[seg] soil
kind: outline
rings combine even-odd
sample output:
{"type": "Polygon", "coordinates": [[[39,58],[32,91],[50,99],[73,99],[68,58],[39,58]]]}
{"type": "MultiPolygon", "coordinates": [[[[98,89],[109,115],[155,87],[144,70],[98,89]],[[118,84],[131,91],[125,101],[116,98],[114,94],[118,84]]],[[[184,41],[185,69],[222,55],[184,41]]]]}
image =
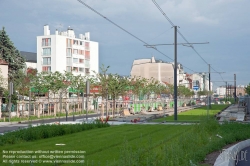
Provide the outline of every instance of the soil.
{"type": "MultiPolygon", "coordinates": [[[[200,163],[200,165],[205,166],[213,166],[217,158],[220,154],[222,150],[217,150],[219,151],[215,151],[207,155],[204,161],[200,163]]],[[[239,142],[234,142],[236,143],[229,144],[225,146],[222,148],[220,149],[226,149],[238,143],[239,142]]]]}

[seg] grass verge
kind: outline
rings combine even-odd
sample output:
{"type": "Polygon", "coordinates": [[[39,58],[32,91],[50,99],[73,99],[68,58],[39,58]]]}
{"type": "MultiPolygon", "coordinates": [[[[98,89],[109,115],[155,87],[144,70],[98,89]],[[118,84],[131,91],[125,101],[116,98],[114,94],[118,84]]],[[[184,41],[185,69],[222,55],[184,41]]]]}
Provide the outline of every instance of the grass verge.
{"type": "MultiPolygon", "coordinates": [[[[210,109],[207,108],[207,106],[205,106],[198,108],[194,109],[179,113],[177,123],[178,121],[181,122],[198,122],[202,119],[206,118],[207,117],[212,117],[219,112],[224,109],[228,107],[230,105],[212,105],[210,109]]],[[[174,119],[174,115],[170,116],[168,116],[164,118],[162,118],[151,120],[154,122],[165,122],[163,121],[170,122],[176,122],[174,119]]]]}

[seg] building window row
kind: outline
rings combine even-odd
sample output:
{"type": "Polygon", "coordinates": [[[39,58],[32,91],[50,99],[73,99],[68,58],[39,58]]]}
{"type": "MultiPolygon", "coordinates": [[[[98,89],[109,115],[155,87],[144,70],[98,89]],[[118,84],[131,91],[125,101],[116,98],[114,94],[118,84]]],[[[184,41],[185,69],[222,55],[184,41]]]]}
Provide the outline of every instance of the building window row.
{"type": "Polygon", "coordinates": [[[70,48],[67,48],[66,52],[66,56],[69,57],[73,56],[72,55],[72,52],[70,48]]]}
{"type": "Polygon", "coordinates": [[[43,58],[42,64],[45,65],[51,65],[51,58],[45,57],[47,58],[43,58]]]}
{"type": "Polygon", "coordinates": [[[78,61],[78,58],[73,58],[73,63],[78,63],[79,59],[78,61]]]}
{"type": "Polygon", "coordinates": [[[72,58],[66,58],[66,65],[68,66],[72,66],[72,58]]]}
{"type": "Polygon", "coordinates": [[[78,73],[84,73],[85,71],[85,74],[89,74],[89,68],[77,67],[75,67],[67,66],[66,69],[67,72],[78,72],[76,73],[80,72],[78,73]]]}
{"type": "Polygon", "coordinates": [[[45,56],[50,56],[51,54],[51,48],[43,48],[42,51],[42,55],[45,56]]]}
{"type": "Polygon", "coordinates": [[[42,71],[45,72],[51,72],[51,66],[42,66],[42,71]]]}
{"type": "Polygon", "coordinates": [[[51,39],[49,38],[43,38],[42,41],[42,46],[51,46],[51,39]]]}
{"type": "MultiPolygon", "coordinates": [[[[77,58],[73,58],[73,63],[85,64],[84,63],[84,59],[79,58],[79,59],[77,58]]],[[[66,65],[68,66],[72,66],[72,58],[68,58],[67,56],[66,61],[66,65]]],[[[86,64],[86,61],[85,62],[86,64]]],[[[87,61],[87,63],[88,63],[88,62],[87,61]]]]}
{"type": "Polygon", "coordinates": [[[72,39],[68,39],[66,40],[67,46],[68,47],[72,47],[72,39]]]}

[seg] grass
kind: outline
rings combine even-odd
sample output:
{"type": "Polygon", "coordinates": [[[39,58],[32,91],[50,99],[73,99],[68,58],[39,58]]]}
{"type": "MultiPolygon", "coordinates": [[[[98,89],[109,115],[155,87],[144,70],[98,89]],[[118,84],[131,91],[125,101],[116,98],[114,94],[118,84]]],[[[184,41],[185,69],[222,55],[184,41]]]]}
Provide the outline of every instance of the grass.
{"type": "MultiPolygon", "coordinates": [[[[207,114],[208,115],[211,117],[212,117],[219,112],[229,106],[227,105],[212,105],[210,109],[208,111],[207,106],[199,107],[201,108],[193,109],[188,111],[182,112],[178,114],[177,121],[184,122],[198,122],[202,119],[207,118],[207,114]]],[[[162,118],[151,120],[154,122],[161,122],[165,121],[167,122],[171,122],[175,121],[174,119],[174,115],[170,116],[168,116],[164,118],[162,118]]]]}
{"type": "MultiPolygon", "coordinates": [[[[111,165],[115,164],[119,159],[121,154],[120,152],[128,142],[132,149],[137,150],[141,146],[147,146],[150,139],[152,146],[157,146],[163,142],[167,142],[187,131],[192,127],[190,126],[176,126],[154,125],[124,125],[122,126],[114,126],[107,128],[100,129],[96,129],[74,134],[63,136],[31,142],[25,142],[21,144],[11,145],[7,145],[0,148],[3,150],[9,151],[12,150],[34,150],[32,151],[41,150],[63,150],[61,151],[70,150],[82,150],[86,151],[85,158],[85,163],[96,163],[93,165],[98,165],[98,163],[107,163],[111,165]],[[58,143],[62,143],[67,144],[64,146],[54,146],[58,143]]],[[[2,160],[2,155],[0,155],[0,160],[2,160]]],[[[64,164],[65,166],[71,164],[64,164]]]]}
{"type": "MultiPolygon", "coordinates": [[[[163,166],[167,165],[170,166],[189,165],[192,163],[197,164],[203,160],[207,154],[220,149],[226,145],[234,142],[250,138],[250,124],[227,123],[220,125],[214,119],[206,119],[199,124],[191,125],[138,125],[140,124],[132,125],[113,126],[106,128],[100,128],[72,134],[68,135],[28,142],[24,142],[20,144],[9,145],[1,146],[1,151],[12,151],[25,150],[36,151],[40,150],[45,151],[56,151],[54,150],[65,151],[76,150],[86,151],[84,159],[85,161],[85,165],[99,165],[116,166],[120,165],[124,166],[137,165],[163,166]],[[65,146],[57,146],[54,144],[65,144],[65,146]],[[218,133],[222,138],[216,137],[218,133]]],[[[34,164],[35,166],[44,165],[56,165],[54,164],[34,164]]],[[[70,166],[71,164],[57,164],[61,166],[70,166]]],[[[3,154],[0,154],[0,160],[2,161],[3,154]]],[[[79,166],[82,164],[74,164],[75,166],[79,166]]],[[[10,165],[2,163],[3,166],[10,165]]]]}
{"type": "MultiPolygon", "coordinates": [[[[53,151],[57,150],[61,151],[78,150],[86,151],[84,161],[85,159],[85,165],[99,165],[116,166],[120,165],[125,166],[135,165],[166,166],[164,165],[173,166],[191,165],[189,164],[192,163],[197,164],[203,160],[207,154],[220,149],[226,145],[234,142],[250,138],[250,124],[227,123],[220,125],[213,119],[201,120],[200,124],[190,125],[138,125],[127,125],[113,126],[106,128],[100,128],[62,136],[35,141],[25,142],[18,144],[1,146],[1,153],[4,151],[2,150],[9,151],[27,150],[36,151],[40,150],[47,151],[53,151]],[[65,146],[57,146],[54,144],[65,144],[65,146]],[[216,136],[218,133],[222,138],[216,136]]],[[[54,164],[34,164],[35,166],[44,165],[56,165],[54,164]]],[[[71,164],[57,164],[61,166],[70,166],[71,164]]],[[[4,154],[0,154],[0,160],[3,160],[2,155],[4,154]]],[[[74,164],[75,166],[79,166],[82,164],[74,164]]],[[[2,163],[3,166],[10,165],[2,163]]]]}

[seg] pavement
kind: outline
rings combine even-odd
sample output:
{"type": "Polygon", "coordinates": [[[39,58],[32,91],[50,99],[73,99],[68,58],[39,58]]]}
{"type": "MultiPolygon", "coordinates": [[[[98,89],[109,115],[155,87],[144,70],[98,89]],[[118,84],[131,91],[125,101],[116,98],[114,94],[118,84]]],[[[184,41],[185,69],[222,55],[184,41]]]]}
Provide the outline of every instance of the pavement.
{"type": "MultiPolygon", "coordinates": [[[[0,122],[0,135],[5,133],[6,132],[12,131],[24,128],[27,128],[29,125],[36,126],[43,124],[52,124],[60,122],[62,124],[68,124],[83,123],[81,122],[89,123],[94,121],[95,119],[100,117],[100,113],[97,113],[93,114],[89,114],[88,117],[88,121],[86,121],[86,115],[77,115],[73,117],[74,116],[68,116],[66,121],[65,117],[58,118],[54,118],[38,120],[29,121],[13,122],[0,122]]],[[[165,116],[170,116],[174,114],[174,110],[175,109],[171,108],[170,109],[159,111],[145,112],[141,112],[137,114],[127,116],[123,116],[115,115],[115,118],[107,122],[111,125],[133,124],[156,124],[175,125],[189,125],[193,123],[173,122],[162,123],[156,122],[148,122],[148,121],[157,117],[163,117],[165,113],[165,116]],[[135,123],[132,123],[131,120],[137,119],[140,118],[140,120],[135,123]]],[[[178,107],[178,113],[192,109],[197,107],[199,106],[193,107],[195,106],[189,106],[185,107],[178,107]]],[[[106,118],[104,115],[104,119],[106,118]]]]}
{"type": "Polygon", "coordinates": [[[219,122],[230,121],[246,122],[250,122],[250,120],[249,115],[246,115],[246,107],[238,105],[239,104],[232,104],[234,105],[230,105],[227,109],[223,111],[219,114],[218,113],[217,117],[219,120],[219,122]]]}

